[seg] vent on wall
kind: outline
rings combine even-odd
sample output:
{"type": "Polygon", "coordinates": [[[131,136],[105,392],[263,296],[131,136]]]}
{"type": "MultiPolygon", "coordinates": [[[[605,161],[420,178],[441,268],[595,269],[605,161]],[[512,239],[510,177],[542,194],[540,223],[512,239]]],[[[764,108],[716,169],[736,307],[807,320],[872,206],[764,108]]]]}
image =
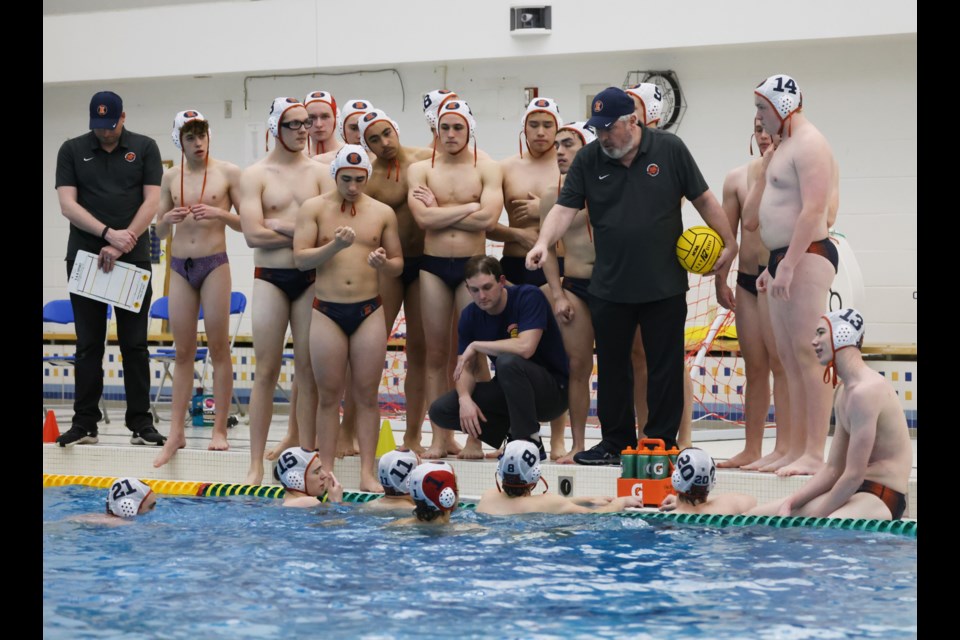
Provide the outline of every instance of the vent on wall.
{"type": "Polygon", "coordinates": [[[536,6],[510,7],[510,27],[511,35],[528,35],[547,34],[551,33],[551,7],[544,5],[536,6]]]}

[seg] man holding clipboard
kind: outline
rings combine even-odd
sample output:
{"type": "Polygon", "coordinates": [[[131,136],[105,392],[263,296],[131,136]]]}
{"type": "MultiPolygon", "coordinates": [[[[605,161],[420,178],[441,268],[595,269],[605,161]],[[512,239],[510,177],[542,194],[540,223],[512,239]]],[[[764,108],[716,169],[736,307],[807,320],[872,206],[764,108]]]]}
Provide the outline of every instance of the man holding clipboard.
{"type": "MultiPolygon", "coordinates": [[[[158,209],[162,171],[159,150],[153,139],[124,129],[125,116],[121,98],[113,92],[102,91],[91,98],[89,133],[66,141],[58,151],[56,185],[62,214],[71,222],[66,259],[68,278],[80,249],[97,254],[99,268],[107,274],[121,261],[150,271],[148,228],[158,209]]],[[[106,303],[71,293],[77,338],[76,347],[74,414],[71,427],[56,440],[61,447],[98,442],[98,423],[102,416],[98,404],[103,391],[103,358],[106,334],[106,303]]],[[[163,445],[165,438],[154,429],[150,407],[149,356],[147,346],[148,314],[142,311],[151,303],[152,289],[148,284],[139,312],[116,309],[118,339],[121,350],[127,408],[124,421],[132,433],[131,444],[163,445]]]]}

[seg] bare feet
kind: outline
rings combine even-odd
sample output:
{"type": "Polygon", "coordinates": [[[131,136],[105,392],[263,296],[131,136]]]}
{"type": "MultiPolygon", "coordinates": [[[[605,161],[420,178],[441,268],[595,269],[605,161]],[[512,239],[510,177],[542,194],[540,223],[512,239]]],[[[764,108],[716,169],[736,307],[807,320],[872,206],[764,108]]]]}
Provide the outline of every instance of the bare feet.
{"type": "Polygon", "coordinates": [[[421,443],[421,434],[415,434],[405,433],[403,440],[403,447],[418,454],[423,457],[425,450],[421,443]]]}
{"type": "Polygon", "coordinates": [[[208,446],[208,451],[225,451],[229,449],[229,445],[226,433],[220,433],[215,429],[212,435],[211,440],[208,446]]]}
{"type": "Polygon", "coordinates": [[[458,459],[484,459],[484,453],[480,441],[470,438],[457,456],[458,459]]]}
{"type": "Polygon", "coordinates": [[[763,468],[775,462],[784,456],[785,454],[776,450],[773,451],[773,452],[751,463],[741,466],[742,470],[760,471],[763,468]]]}
{"type": "Polygon", "coordinates": [[[182,431],[178,437],[169,436],[162,449],[153,462],[153,467],[158,468],[169,462],[179,449],[185,448],[185,436],[182,431]]]}
{"type": "Polygon", "coordinates": [[[562,441],[558,441],[556,445],[551,438],[551,446],[549,458],[553,461],[558,461],[570,455],[572,462],[572,454],[567,454],[564,443],[562,441]]]}
{"type": "Polygon", "coordinates": [[[361,477],[359,485],[359,489],[362,491],[374,493],[383,493],[384,491],[382,486],[376,477],[371,475],[369,476],[365,473],[361,472],[361,477]]]}
{"type": "Polygon", "coordinates": [[[254,468],[254,465],[251,465],[243,484],[250,485],[261,485],[263,480],[264,470],[262,464],[258,468],[254,468]]]}
{"type": "MultiPolygon", "coordinates": [[[[298,442],[293,440],[284,439],[272,448],[269,451],[265,456],[267,460],[272,461],[277,460],[283,451],[298,444],[298,442]]],[[[261,471],[261,477],[262,475],[262,469],[261,471]]]]}
{"type": "Polygon", "coordinates": [[[556,460],[558,464],[575,464],[573,457],[578,453],[584,450],[584,448],[575,446],[570,452],[556,460]]]}
{"type": "Polygon", "coordinates": [[[791,453],[787,453],[787,454],[779,458],[773,462],[759,469],[762,472],[776,472],[783,467],[791,464],[800,457],[791,453]]]}
{"type": "Polygon", "coordinates": [[[759,452],[749,452],[745,450],[733,457],[723,461],[718,462],[716,466],[719,468],[740,468],[757,461],[760,457],[759,452]]]}
{"type": "Polygon", "coordinates": [[[822,458],[818,458],[808,454],[805,454],[792,463],[782,467],[776,471],[778,476],[783,477],[798,475],[813,475],[819,471],[824,465],[822,458]]]}
{"type": "Polygon", "coordinates": [[[503,446],[501,448],[491,452],[486,453],[484,457],[487,459],[497,458],[501,457],[504,451],[503,446]]]}
{"type": "Polygon", "coordinates": [[[338,437],[336,455],[337,458],[343,458],[358,455],[359,451],[359,446],[353,437],[344,434],[344,430],[342,428],[338,437]]]}
{"type": "Polygon", "coordinates": [[[422,453],[421,458],[425,460],[436,459],[441,459],[447,456],[447,452],[444,443],[431,444],[432,445],[422,453]]]}

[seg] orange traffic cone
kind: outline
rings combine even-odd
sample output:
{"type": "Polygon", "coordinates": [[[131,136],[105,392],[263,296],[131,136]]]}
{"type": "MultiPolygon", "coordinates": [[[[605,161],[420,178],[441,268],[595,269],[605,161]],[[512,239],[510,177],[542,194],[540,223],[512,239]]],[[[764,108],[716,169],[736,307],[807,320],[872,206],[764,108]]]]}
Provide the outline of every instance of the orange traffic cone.
{"type": "Polygon", "coordinates": [[[60,435],[60,433],[54,412],[53,410],[48,410],[43,427],[43,443],[54,443],[60,435]]]}

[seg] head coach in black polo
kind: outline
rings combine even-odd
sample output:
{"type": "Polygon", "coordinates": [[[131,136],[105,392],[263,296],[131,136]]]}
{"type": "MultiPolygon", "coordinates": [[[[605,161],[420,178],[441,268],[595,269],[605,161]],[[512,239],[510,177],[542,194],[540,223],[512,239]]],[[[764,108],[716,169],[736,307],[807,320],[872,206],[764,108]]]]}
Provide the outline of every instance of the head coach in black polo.
{"type": "MultiPolygon", "coordinates": [[[[110,91],[101,91],[92,96],[89,107],[89,133],[63,142],[58,154],[55,184],[62,213],[70,222],[66,261],[69,278],[78,249],[97,254],[99,267],[109,273],[119,260],[150,270],[150,260],[148,228],[158,209],[163,168],[158,147],[154,139],[124,129],[125,114],[120,96],[110,91]]],[[[102,416],[98,406],[103,390],[103,358],[106,334],[106,303],[71,294],[77,338],[76,348],[74,413],[71,428],[57,439],[58,445],[95,444],[98,440],[98,423],[102,416]]],[[[125,423],[132,433],[131,444],[163,445],[165,438],[154,428],[150,405],[149,356],[147,346],[148,309],[153,289],[149,285],[139,313],[116,308],[117,335],[121,353],[126,401],[125,423]]]]}
{"type": "Polygon", "coordinates": [[[591,449],[578,453],[573,460],[581,464],[618,464],[621,449],[637,444],[630,355],[633,336],[639,323],[649,371],[647,394],[649,417],[643,431],[647,437],[663,439],[668,446],[675,444],[683,409],[684,329],[686,314],[687,274],[676,259],[675,244],[682,231],[681,204],[683,196],[691,201],[706,223],[720,234],[726,245],[714,268],[713,274],[729,264],[737,252],[737,241],[724,214],[684,143],[675,135],[644,127],[637,119],[632,98],[621,89],[610,87],[595,96],[589,123],[595,130],[599,139],[583,148],[574,160],[556,204],[548,213],[537,242],[526,258],[527,269],[539,269],[547,254],[547,247],[558,241],[580,209],[587,207],[596,249],[596,260],[588,294],[595,334],[598,366],[598,410],[603,440],[591,449]]]}

